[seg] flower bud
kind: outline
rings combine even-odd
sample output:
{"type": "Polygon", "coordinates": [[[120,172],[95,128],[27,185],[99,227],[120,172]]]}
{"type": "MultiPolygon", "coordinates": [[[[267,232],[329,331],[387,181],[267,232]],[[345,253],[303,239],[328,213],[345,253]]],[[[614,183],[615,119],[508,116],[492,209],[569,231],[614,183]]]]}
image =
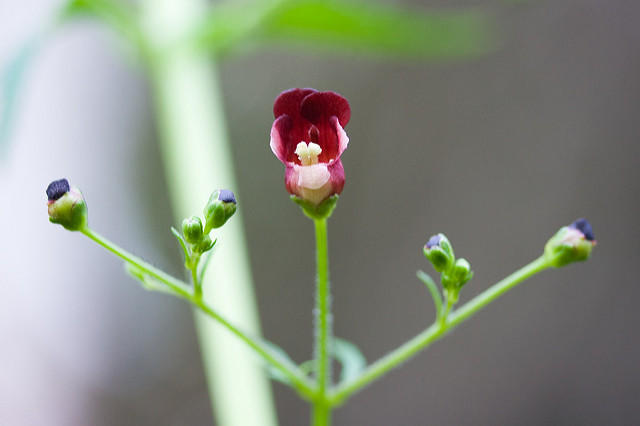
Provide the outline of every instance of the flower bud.
{"type": "Polygon", "coordinates": [[[586,219],[580,218],[568,226],[563,227],[549,240],[545,246],[544,255],[551,266],[557,267],[561,267],[570,263],[587,260],[590,256],[592,249],[596,243],[591,226],[586,219]]]}
{"type": "Polygon", "coordinates": [[[46,189],[49,220],[53,223],[60,224],[67,230],[76,231],[84,229],[87,225],[87,218],[88,216],[86,203],[80,191],[74,187],[70,187],[69,183],[67,179],[60,179],[50,183],[46,189]]]}
{"type": "Polygon", "coordinates": [[[232,191],[224,189],[213,191],[207,204],[204,209],[204,215],[206,223],[204,233],[208,234],[212,229],[221,227],[232,217],[236,210],[236,200],[232,191]]]}
{"type": "Polygon", "coordinates": [[[202,254],[211,249],[215,243],[209,236],[210,235],[203,235],[202,239],[197,243],[192,245],[192,248],[193,252],[202,254]]]}
{"type": "Polygon", "coordinates": [[[440,233],[431,237],[428,241],[423,250],[425,256],[432,264],[435,270],[442,273],[450,269],[454,262],[454,255],[452,247],[449,241],[445,235],[440,233]]]}
{"type": "Polygon", "coordinates": [[[461,287],[471,279],[473,275],[470,264],[466,259],[462,258],[456,260],[451,273],[451,277],[455,280],[457,287],[461,287]]]}
{"type": "Polygon", "coordinates": [[[203,230],[202,223],[200,218],[196,216],[192,216],[191,218],[187,218],[183,220],[182,226],[183,234],[187,243],[196,244],[202,241],[203,235],[203,230]]]}

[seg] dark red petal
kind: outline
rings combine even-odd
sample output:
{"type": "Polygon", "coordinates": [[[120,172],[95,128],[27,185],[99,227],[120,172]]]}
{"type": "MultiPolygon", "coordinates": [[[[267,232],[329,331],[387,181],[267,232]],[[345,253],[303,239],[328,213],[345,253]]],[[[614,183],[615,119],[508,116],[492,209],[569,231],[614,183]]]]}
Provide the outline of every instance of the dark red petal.
{"type": "Polygon", "coordinates": [[[345,182],[345,176],[344,169],[342,163],[340,159],[327,166],[330,175],[333,189],[333,193],[331,195],[335,194],[339,194],[342,192],[345,182]]]}
{"type": "Polygon", "coordinates": [[[283,162],[292,162],[300,164],[299,158],[295,153],[296,148],[298,143],[302,141],[307,141],[309,130],[311,124],[307,121],[301,118],[296,123],[289,115],[283,114],[276,119],[272,125],[270,146],[275,155],[283,162]]]}
{"type": "Polygon", "coordinates": [[[309,121],[317,126],[319,123],[328,121],[331,116],[336,116],[343,128],[349,121],[351,112],[348,101],[344,97],[334,92],[328,91],[326,92],[317,92],[309,94],[303,99],[300,108],[300,114],[309,121]]]}
{"type": "Polygon", "coordinates": [[[281,115],[285,114],[289,115],[292,119],[297,120],[300,114],[300,107],[302,102],[305,97],[313,93],[318,92],[314,89],[308,88],[301,89],[299,88],[294,88],[282,92],[275,100],[273,109],[274,117],[277,118],[281,115]]]}
{"type": "Polygon", "coordinates": [[[323,149],[318,158],[320,162],[326,163],[338,159],[347,146],[349,140],[345,132],[340,125],[337,117],[333,116],[328,119],[310,127],[309,136],[306,140],[316,143],[323,149]]]}

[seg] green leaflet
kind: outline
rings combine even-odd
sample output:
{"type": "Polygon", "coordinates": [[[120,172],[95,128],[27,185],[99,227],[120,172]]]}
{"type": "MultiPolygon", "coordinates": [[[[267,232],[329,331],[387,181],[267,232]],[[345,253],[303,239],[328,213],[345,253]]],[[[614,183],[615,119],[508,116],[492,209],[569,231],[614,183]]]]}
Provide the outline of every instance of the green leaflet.
{"type": "Polygon", "coordinates": [[[333,357],[341,364],[342,370],[341,368],[340,382],[348,381],[355,378],[363,371],[366,366],[366,359],[356,345],[346,340],[338,338],[333,338],[333,357]]]}
{"type": "Polygon", "coordinates": [[[362,1],[355,2],[330,0],[289,0],[277,2],[260,1],[250,5],[225,5],[214,7],[194,37],[195,42],[215,52],[224,51],[243,43],[251,45],[272,44],[310,48],[320,48],[333,52],[428,58],[448,58],[482,54],[494,45],[488,18],[484,14],[472,11],[439,11],[411,10],[362,1]]]}

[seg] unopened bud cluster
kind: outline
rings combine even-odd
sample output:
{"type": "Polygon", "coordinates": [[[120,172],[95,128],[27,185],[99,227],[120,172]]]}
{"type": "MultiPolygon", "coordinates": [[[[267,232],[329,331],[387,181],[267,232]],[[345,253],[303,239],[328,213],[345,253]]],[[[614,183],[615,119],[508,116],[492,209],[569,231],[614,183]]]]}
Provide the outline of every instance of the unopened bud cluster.
{"type": "Polygon", "coordinates": [[[220,228],[229,220],[236,210],[236,200],[232,191],[223,189],[214,191],[210,197],[203,211],[204,217],[204,225],[199,216],[194,216],[184,219],[182,226],[182,231],[185,241],[189,246],[192,253],[201,254],[209,250],[214,246],[215,242],[209,235],[212,229],[220,228]]]}
{"type": "Polygon", "coordinates": [[[431,237],[425,246],[423,251],[426,257],[432,264],[435,270],[441,273],[441,281],[443,289],[448,300],[452,303],[456,303],[461,288],[472,278],[473,274],[470,264],[466,259],[462,258],[456,259],[453,249],[447,237],[443,234],[438,234],[431,237]]]}

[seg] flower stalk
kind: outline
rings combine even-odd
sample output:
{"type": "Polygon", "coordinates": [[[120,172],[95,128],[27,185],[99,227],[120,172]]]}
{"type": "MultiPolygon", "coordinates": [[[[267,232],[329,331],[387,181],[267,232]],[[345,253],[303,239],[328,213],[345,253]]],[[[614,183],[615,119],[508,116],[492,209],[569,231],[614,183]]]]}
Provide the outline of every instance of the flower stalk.
{"type": "Polygon", "coordinates": [[[317,395],[313,402],[313,426],[329,426],[331,417],[331,407],[326,400],[328,391],[331,385],[331,357],[329,351],[332,340],[332,329],[331,302],[329,276],[328,255],[327,219],[314,219],[316,240],[316,261],[317,267],[315,320],[315,345],[314,356],[316,367],[317,395]]]}

